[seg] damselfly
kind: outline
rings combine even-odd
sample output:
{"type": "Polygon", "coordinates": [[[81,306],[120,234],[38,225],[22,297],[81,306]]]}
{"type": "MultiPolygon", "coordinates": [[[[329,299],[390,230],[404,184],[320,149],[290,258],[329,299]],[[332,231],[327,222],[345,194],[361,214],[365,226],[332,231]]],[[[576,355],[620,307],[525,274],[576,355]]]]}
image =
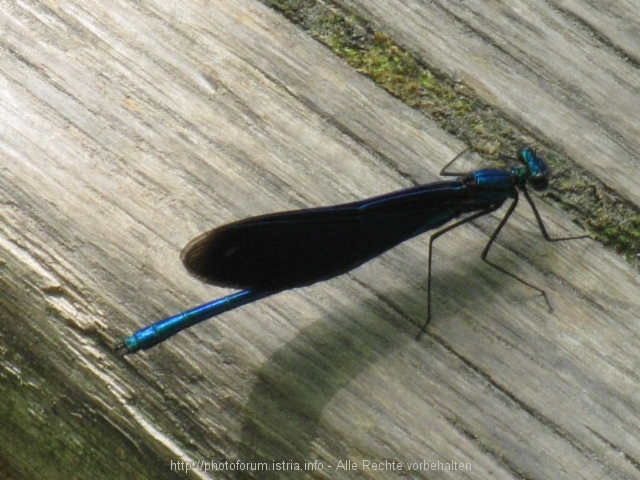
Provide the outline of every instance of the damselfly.
{"type": "Polygon", "coordinates": [[[213,229],[192,240],[180,254],[185,268],[204,282],[241,291],[163,320],[142,329],[123,340],[115,349],[121,353],[131,353],[154,346],[181,331],[212,317],[284,290],[306,286],[344,274],[412,237],[437,228],[462,215],[468,215],[434,233],[429,242],[427,277],[428,304],[426,321],[421,329],[422,333],[431,319],[431,281],[432,243],[441,235],[467,222],[497,210],[509,198],[512,202],[481,253],[481,259],[525,285],[540,292],[551,310],[545,291],[486,259],[488,251],[517,205],[520,190],[531,207],[543,237],[548,241],[559,241],[586,237],[550,238],[526,185],[538,191],[548,188],[549,172],[545,162],[529,147],[519,150],[517,157],[522,166],[503,169],[485,169],[464,173],[446,173],[454,158],[440,173],[456,179],[422,185],[351,203],[263,215],[242,220],[213,229]]]}

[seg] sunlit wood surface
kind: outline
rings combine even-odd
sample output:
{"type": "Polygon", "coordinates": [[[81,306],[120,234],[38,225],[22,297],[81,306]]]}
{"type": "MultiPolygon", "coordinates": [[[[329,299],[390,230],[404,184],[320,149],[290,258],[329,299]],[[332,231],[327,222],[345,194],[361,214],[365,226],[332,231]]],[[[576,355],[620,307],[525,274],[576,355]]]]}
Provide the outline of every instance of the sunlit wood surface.
{"type": "MultiPolygon", "coordinates": [[[[124,336],[152,321],[229,293],[193,280],[180,265],[179,251],[193,236],[220,224],[256,214],[350,201],[437,179],[439,168],[466,146],[364,78],[280,14],[256,1],[41,2],[0,0],[0,364],[0,478],[95,478],[402,478],[390,465],[402,465],[406,478],[589,479],[640,477],[640,339],[638,274],[625,261],[591,240],[545,244],[524,202],[490,253],[496,262],[548,291],[554,310],[551,314],[537,294],[482,263],[479,256],[501,213],[461,227],[437,241],[434,257],[433,320],[421,342],[414,339],[427,310],[426,275],[428,236],[418,237],[343,277],[272,297],[198,326],[147,352],[117,358],[111,348],[124,336]],[[317,461],[324,470],[298,473],[203,471],[212,462],[275,462],[289,468],[317,461]],[[471,467],[465,472],[406,471],[410,465],[424,462],[471,467]],[[367,461],[388,469],[363,471],[367,461]]],[[[464,2],[464,10],[444,2],[353,2],[348,3],[434,66],[471,85],[480,96],[599,176],[610,188],[637,202],[638,106],[638,5],[628,1],[597,11],[586,2],[464,2]]],[[[541,204],[540,210],[554,236],[580,234],[564,213],[541,204]]]]}

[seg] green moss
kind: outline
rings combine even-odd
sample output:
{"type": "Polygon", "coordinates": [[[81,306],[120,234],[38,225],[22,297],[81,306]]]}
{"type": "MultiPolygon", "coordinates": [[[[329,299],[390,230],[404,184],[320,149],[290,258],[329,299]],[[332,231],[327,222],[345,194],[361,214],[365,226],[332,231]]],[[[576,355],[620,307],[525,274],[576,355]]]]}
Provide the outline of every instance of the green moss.
{"type": "Polygon", "coordinates": [[[558,204],[573,215],[574,221],[587,229],[592,237],[613,248],[637,266],[640,266],[640,209],[608,189],[596,178],[568,159],[545,147],[543,139],[535,138],[505,117],[502,113],[481,101],[471,89],[449,78],[418,60],[408,51],[365,21],[333,4],[312,0],[262,0],[268,5],[276,9],[306,30],[361,73],[413,108],[418,109],[445,130],[465,142],[475,151],[486,158],[495,160],[498,154],[513,153],[524,144],[535,144],[539,153],[546,158],[555,175],[544,197],[558,204]]]}

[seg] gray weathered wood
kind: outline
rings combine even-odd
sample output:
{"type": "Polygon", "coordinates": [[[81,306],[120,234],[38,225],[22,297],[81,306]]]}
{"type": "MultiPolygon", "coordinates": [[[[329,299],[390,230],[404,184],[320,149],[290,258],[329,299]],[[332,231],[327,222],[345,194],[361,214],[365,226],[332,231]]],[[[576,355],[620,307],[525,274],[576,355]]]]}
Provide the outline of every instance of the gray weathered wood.
{"type": "Polygon", "coordinates": [[[636,1],[597,2],[586,0],[565,0],[554,2],[542,0],[510,0],[502,3],[474,0],[461,2],[410,0],[339,0],[345,5],[371,21],[430,65],[474,88],[478,95],[501,110],[514,121],[563,150],[575,161],[598,176],[603,182],[640,206],[640,191],[634,171],[640,166],[640,138],[637,118],[640,111],[640,4],[636,1]]]}
{"type": "MultiPolygon", "coordinates": [[[[348,201],[435,179],[439,168],[464,146],[351,69],[279,14],[252,0],[196,2],[3,2],[0,65],[0,247],[2,320],[0,327],[2,406],[2,470],[9,478],[175,478],[170,461],[322,461],[325,469],[312,478],[352,478],[354,473],[337,469],[338,461],[409,462],[468,462],[473,469],[451,478],[635,478],[640,464],[638,367],[640,360],[638,274],[621,259],[589,240],[550,245],[543,242],[527,208],[518,211],[491,253],[496,261],[548,290],[556,311],[550,314],[535,293],[483,265],[478,256],[496,222],[495,216],[461,228],[435,243],[434,320],[421,343],[413,338],[426,313],[426,237],[418,238],[343,277],[302,290],[286,292],[207,322],[145,353],[120,359],[109,350],[121,337],[147,323],[229,292],[200,284],[183,270],[177,254],[188,240],[207,228],[253,214],[348,201]]],[[[563,213],[542,205],[540,210],[554,235],[576,233],[563,213]]],[[[581,129],[586,117],[564,124],[567,150],[573,136],[590,135],[581,129]]],[[[188,478],[233,478],[235,472],[197,473],[188,478]]],[[[608,184],[630,196],[623,181],[612,175],[608,184]]],[[[364,472],[372,478],[398,478],[398,472],[364,472]]],[[[539,86],[544,82],[528,70],[521,77],[539,86]]],[[[415,478],[446,477],[446,473],[420,472],[415,478]]],[[[620,171],[632,178],[632,164],[619,163],[620,171]]],[[[568,112],[571,101],[557,105],[558,112],[568,112]]],[[[267,473],[248,473],[250,478],[269,478],[267,473]]],[[[574,48],[588,48],[578,36],[574,48]]],[[[479,78],[490,74],[477,67],[479,78]]]]}

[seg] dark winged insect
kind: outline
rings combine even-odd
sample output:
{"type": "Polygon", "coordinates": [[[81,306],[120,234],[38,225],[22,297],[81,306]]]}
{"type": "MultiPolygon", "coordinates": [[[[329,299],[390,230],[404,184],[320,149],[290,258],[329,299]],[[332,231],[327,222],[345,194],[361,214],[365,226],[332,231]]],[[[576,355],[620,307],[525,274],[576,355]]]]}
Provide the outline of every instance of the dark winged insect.
{"type": "Polygon", "coordinates": [[[506,169],[486,169],[463,173],[447,173],[453,159],[440,173],[454,179],[422,185],[351,203],[256,216],[218,227],[192,240],[180,254],[185,268],[204,282],[240,291],[163,320],[142,329],[122,341],[115,349],[121,353],[131,353],[154,346],[186,328],[225,312],[285,290],[306,286],[344,274],[414,236],[436,229],[459,217],[464,217],[436,232],[430,238],[428,260],[428,310],[422,333],[431,319],[431,279],[432,243],[441,235],[465,223],[496,210],[509,198],[512,202],[481,253],[481,259],[520,282],[540,292],[551,310],[546,292],[487,260],[488,251],[516,207],[521,192],[531,207],[543,237],[548,241],[559,241],[586,237],[550,238],[527,189],[528,185],[539,191],[548,187],[549,171],[545,163],[531,148],[525,147],[518,152],[517,159],[521,165],[506,169]]]}

